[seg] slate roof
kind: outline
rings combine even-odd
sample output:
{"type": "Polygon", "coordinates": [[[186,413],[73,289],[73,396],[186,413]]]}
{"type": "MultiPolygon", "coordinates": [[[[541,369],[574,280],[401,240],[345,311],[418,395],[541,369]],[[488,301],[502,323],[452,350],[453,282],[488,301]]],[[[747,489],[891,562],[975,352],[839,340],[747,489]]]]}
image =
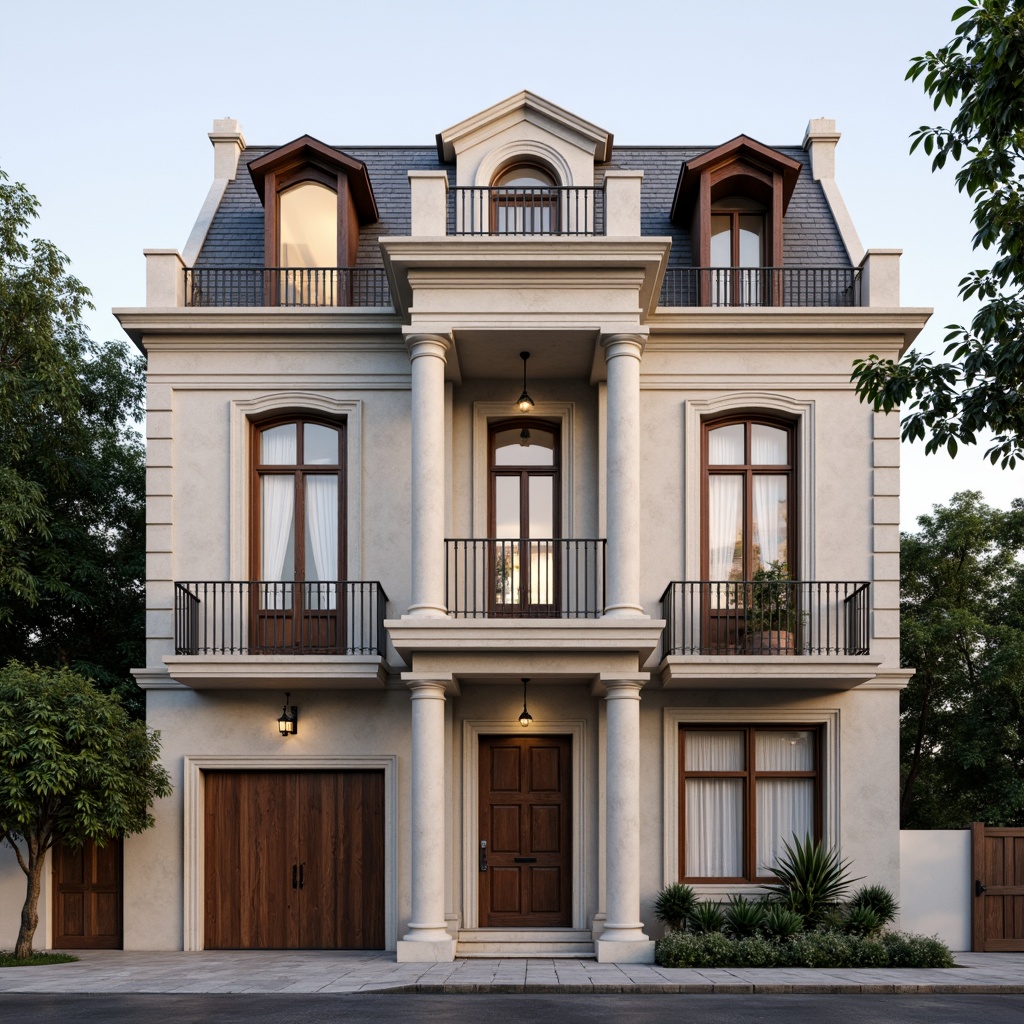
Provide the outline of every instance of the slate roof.
{"type": "MultiPolygon", "coordinates": [[[[361,228],[357,266],[383,267],[378,238],[387,235],[408,235],[410,224],[410,190],[407,171],[445,169],[453,186],[455,181],[455,165],[439,163],[436,147],[340,147],[336,148],[366,164],[379,210],[379,222],[361,228]]],[[[642,169],[644,174],[641,196],[641,234],[672,237],[669,267],[691,266],[690,231],[671,223],[669,217],[681,165],[714,147],[615,146],[612,162],[596,167],[596,183],[600,185],[605,169],[642,169]]],[[[247,169],[248,162],[271,151],[274,147],[249,147],[242,153],[236,178],[229,183],[196,262],[196,267],[263,267],[264,211],[247,169]]],[[[799,146],[773,148],[803,164],[784,222],[784,265],[791,267],[850,267],[850,262],[820,184],[811,178],[808,154],[799,146]]]]}

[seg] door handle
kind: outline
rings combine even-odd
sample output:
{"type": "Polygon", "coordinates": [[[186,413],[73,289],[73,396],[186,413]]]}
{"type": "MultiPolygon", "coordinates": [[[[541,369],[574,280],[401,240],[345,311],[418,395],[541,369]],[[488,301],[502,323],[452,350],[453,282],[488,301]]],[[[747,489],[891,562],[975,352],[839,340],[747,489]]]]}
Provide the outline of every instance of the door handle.
{"type": "Polygon", "coordinates": [[[299,865],[298,880],[298,888],[303,890],[304,886],[304,863],[299,865]]]}
{"type": "Polygon", "coordinates": [[[983,893],[987,891],[987,887],[979,880],[975,880],[975,896],[980,897],[983,893]]]}
{"type": "Polygon", "coordinates": [[[292,889],[298,889],[297,880],[297,865],[293,864],[292,869],[292,889]]]}
{"type": "Polygon", "coordinates": [[[479,872],[487,872],[487,840],[480,840],[479,865],[479,872]]]}

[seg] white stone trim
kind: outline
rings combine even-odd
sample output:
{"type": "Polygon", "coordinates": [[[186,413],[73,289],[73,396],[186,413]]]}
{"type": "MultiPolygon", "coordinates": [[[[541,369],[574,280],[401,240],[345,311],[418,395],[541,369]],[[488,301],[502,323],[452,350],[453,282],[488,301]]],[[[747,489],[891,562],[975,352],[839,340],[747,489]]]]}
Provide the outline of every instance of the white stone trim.
{"type": "Polygon", "coordinates": [[[571,167],[563,155],[555,148],[538,140],[521,139],[508,142],[491,151],[483,157],[476,169],[474,184],[477,187],[488,187],[492,185],[494,177],[507,165],[534,162],[547,167],[558,180],[556,184],[560,186],[573,186],[571,167]]]}
{"type": "Polygon", "coordinates": [[[346,419],[346,563],[344,577],[350,580],[362,580],[362,485],[363,465],[362,442],[362,400],[337,398],[312,391],[278,391],[252,399],[231,400],[229,461],[230,465],[230,482],[228,512],[230,524],[229,580],[249,580],[248,536],[250,520],[250,471],[249,448],[252,420],[277,412],[296,411],[319,413],[346,419]]]}
{"type": "Polygon", "coordinates": [[[212,755],[186,755],[183,760],[184,869],[183,947],[186,952],[204,949],[204,860],[205,846],[204,823],[205,789],[202,772],[220,770],[384,770],[384,804],[385,848],[384,855],[385,949],[395,950],[397,938],[397,755],[212,755]]]}
{"type": "Polygon", "coordinates": [[[814,520],[815,454],[815,403],[813,399],[800,400],[777,393],[757,391],[731,393],[710,399],[692,399],[684,401],[684,493],[693,499],[684,507],[692,511],[688,515],[684,510],[684,564],[681,568],[683,580],[699,578],[701,560],[700,503],[702,463],[701,454],[701,426],[704,421],[731,413],[742,414],[763,412],[781,414],[796,421],[797,493],[797,515],[799,543],[798,560],[801,576],[806,579],[815,579],[815,525],[814,520]]]}
{"type": "MultiPolygon", "coordinates": [[[[488,500],[489,478],[488,453],[488,431],[491,422],[518,417],[511,402],[479,401],[473,403],[472,436],[472,534],[474,538],[486,538],[488,527],[488,500]]],[[[529,417],[559,422],[561,436],[561,532],[563,537],[576,537],[573,496],[575,490],[573,477],[574,457],[574,403],[540,401],[536,404],[529,417]]]]}
{"type": "MultiPolygon", "coordinates": [[[[499,721],[467,720],[463,721],[462,846],[463,905],[462,926],[468,929],[479,928],[479,886],[477,866],[479,827],[479,742],[482,735],[512,735],[507,718],[499,721]]],[[[587,861],[585,845],[586,825],[585,799],[587,794],[584,775],[586,724],[585,720],[563,720],[534,721],[525,732],[531,735],[567,735],[572,737],[572,804],[572,859],[573,883],[571,928],[585,928],[587,861]]]]}
{"type": "MultiPolygon", "coordinates": [[[[839,849],[840,839],[839,772],[840,742],[840,709],[803,708],[799,709],[745,707],[716,708],[667,707],[663,710],[664,795],[663,817],[664,829],[664,885],[679,881],[679,752],[678,739],[680,725],[693,723],[759,725],[781,723],[800,725],[823,726],[821,759],[823,808],[822,821],[822,838],[826,845],[839,849]]],[[[712,898],[723,898],[734,893],[758,894],[763,892],[763,885],[751,883],[711,883],[692,886],[699,894],[712,898]]]]}

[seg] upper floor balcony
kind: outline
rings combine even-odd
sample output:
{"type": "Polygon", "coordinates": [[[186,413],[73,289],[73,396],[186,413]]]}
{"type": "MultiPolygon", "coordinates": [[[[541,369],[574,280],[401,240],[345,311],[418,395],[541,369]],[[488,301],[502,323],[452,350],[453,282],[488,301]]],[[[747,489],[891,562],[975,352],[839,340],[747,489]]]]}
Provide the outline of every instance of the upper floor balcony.
{"type": "Polygon", "coordinates": [[[392,303],[385,270],[377,267],[311,267],[307,268],[259,267],[187,267],[182,269],[184,277],[184,305],[194,307],[389,307],[392,303]]]}

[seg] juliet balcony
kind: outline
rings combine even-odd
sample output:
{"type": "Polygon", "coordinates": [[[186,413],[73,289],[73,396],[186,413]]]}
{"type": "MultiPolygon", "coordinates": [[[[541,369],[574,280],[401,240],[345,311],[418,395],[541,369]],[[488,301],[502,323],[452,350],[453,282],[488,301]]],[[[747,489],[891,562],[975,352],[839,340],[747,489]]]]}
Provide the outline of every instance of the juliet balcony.
{"type": "Polygon", "coordinates": [[[386,676],[385,658],[387,637],[384,626],[388,598],[378,581],[283,582],[279,581],[197,581],[175,583],[174,626],[175,656],[165,658],[173,678],[196,688],[290,684],[295,688],[382,685],[386,676]]]}

